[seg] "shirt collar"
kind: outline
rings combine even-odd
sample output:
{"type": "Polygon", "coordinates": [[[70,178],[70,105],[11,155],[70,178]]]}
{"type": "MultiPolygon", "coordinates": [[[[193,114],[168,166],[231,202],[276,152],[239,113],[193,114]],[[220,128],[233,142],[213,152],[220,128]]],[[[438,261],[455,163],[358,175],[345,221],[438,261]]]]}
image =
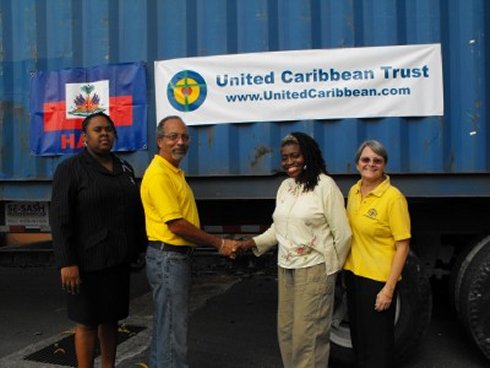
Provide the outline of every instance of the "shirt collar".
{"type": "MultiPolygon", "coordinates": [[[[373,195],[379,197],[381,197],[384,193],[390,186],[390,178],[389,176],[385,174],[385,180],[379,184],[376,188],[369,193],[369,195],[373,195]]],[[[360,193],[360,189],[362,181],[362,179],[360,179],[355,185],[355,189],[356,193],[360,193]]]]}
{"type": "Polygon", "coordinates": [[[112,152],[110,153],[112,157],[113,161],[113,171],[112,173],[107,170],[88,152],[87,148],[84,148],[82,152],[80,152],[81,157],[83,162],[87,165],[91,166],[96,170],[104,174],[119,175],[122,171],[122,166],[120,161],[112,152]]]}
{"type": "Polygon", "coordinates": [[[182,169],[178,168],[173,165],[167,160],[165,158],[158,154],[154,154],[156,155],[154,156],[157,161],[159,165],[163,166],[169,169],[176,174],[182,172],[182,169]]]}

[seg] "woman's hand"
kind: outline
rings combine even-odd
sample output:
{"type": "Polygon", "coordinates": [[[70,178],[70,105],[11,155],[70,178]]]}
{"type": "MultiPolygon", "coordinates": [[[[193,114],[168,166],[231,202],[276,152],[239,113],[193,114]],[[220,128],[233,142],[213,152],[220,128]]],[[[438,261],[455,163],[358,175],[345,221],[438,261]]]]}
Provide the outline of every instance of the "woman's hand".
{"type": "Polygon", "coordinates": [[[375,305],[375,310],[379,312],[386,310],[389,308],[392,302],[393,296],[393,291],[390,291],[385,288],[383,288],[377,295],[375,305]]]}
{"type": "Polygon", "coordinates": [[[245,251],[250,249],[256,246],[256,245],[255,241],[251,238],[250,239],[246,239],[239,242],[241,251],[245,251]]]}
{"type": "Polygon", "coordinates": [[[81,281],[79,272],[79,268],[76,264],[72,266],[62,267],[60,271],[61,275],[61,279],[62,289],[66,291],[71,294],[75,294],[79,293],[81,281]]]}

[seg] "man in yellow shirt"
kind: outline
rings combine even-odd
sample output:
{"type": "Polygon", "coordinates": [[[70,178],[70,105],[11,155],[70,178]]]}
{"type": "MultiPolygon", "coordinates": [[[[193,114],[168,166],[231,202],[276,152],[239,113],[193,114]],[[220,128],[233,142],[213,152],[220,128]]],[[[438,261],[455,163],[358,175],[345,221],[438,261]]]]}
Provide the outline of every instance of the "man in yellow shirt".
{"type": "Polygon", "coordinates": [[[154,308],[153,331],[149,365],[153,368],[174,367],[188,367],[187,353],[188,347],[187,343],[189,296],[191,277],[190,261],[195,244],[214,246],[222,255],[233,256],[237,246],[235,242],[217,237],[201,230],[197,208],[193,193],[185,179],[184,172],[178,167],[189,148],[190,138],[185,124],[179,116],[169,116],[160,121],[157,128],[157,144],[160,151],[154,157],[144,175],[141,186],[141,195],[145,213],[147,234],[149,241],[146,256],[146,268],[148,280],[153,291],[154,308]]]}

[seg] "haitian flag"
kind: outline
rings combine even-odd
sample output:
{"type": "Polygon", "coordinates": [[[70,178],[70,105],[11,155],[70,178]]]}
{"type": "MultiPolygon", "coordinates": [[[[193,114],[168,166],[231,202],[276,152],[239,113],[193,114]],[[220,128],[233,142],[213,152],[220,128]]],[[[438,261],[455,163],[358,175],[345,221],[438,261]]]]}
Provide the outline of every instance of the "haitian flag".
{"type": "Polygon", "coordinates": [[[81,124],[86,116],[101,111],[109,115],[115,123],[118,136],[113,151],[131,151],[147,149],[147,124],[146,77],[144,63],[127,63],[120,64],[104,65],[86,68],[73,68],[47,72],[37,72],[33,77],[31,85],[30,110],[30,148],[32,153],[36,155],[60,155],[78,152],[84,147],[81,138],[81,124]]]}

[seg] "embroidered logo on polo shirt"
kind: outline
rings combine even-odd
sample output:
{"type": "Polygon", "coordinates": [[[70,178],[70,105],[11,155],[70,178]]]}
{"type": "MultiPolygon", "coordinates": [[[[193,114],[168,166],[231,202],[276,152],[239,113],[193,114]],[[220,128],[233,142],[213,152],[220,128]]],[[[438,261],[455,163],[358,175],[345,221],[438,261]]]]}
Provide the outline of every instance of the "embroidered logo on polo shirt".
{"type": "Polygon", "coordinates": [[[372,219],[376,219],[377,217],[377,213],[376,209],[372,208],[370,209],[369,209],[365,215],[367,217],[368,217],[372,219]]]}

